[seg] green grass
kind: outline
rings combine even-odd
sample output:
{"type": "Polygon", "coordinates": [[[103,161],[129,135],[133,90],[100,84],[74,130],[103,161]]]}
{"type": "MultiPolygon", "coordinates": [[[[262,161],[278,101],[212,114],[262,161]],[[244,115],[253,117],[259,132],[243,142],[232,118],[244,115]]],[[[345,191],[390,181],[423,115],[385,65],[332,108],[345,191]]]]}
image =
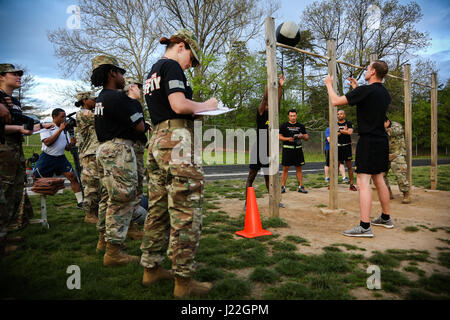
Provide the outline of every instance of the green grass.
{"type": "MultiPolygon", "coordinates": [[[[438,259],[431,259],[428,251],[394,249],[373,252],[366,257],[360,253],[367,251],[363,244],[358,245],[342,243],[335,243],[324,246],[319,254],[304,254],[301,249],[310,245],[307,234],[280,236],[279,231],[285,228],[289,230],[289,224],[282,218],[262,218],[262,227],[271,229],[273,235],[251,239],[236,236],[235,232],[243,229],[245,220],[243,211],[233,217],[221,210],[218,200],[243,189],[246,181],[238,180],[206,182],[203,228],[196,259],[198,266],[195,278],[200,281],[212,281],[215,287],[204,299],[354,299],[350,290],[357,288],[366,288],[366,281],[369,276],[366,272],[368,265],[378,265],[381,269],[382,289],[377,292],[377,297],[382,298],[386,292],[395,294],[404,299],[450,299],[448,274],[434,273],[427,278],[418,266],[418,262],[439,264],[450,270],[450,252],[445,248],[439,252],[438,259]],[[412,281],[407,277],[412,273],[419,275],[418,281],[412,281]],[[259,289],[255,293],[255,283],[259,289]]],[[[147,289],[141,285],[143,270],[139,264],[116,268],[105,268],[102,264],[102,255],[95,252],[97,237],[95,226],[83,223],[83,212],[75,209],[75,198],[72,192],[66,190],[61,194],[47,198],[47,206],[50,229],[46,230],[39,225],[30,225],[13,235],[23,235],[24,240],[19,249],[0,261],[0,299],[173,299],[173,281],[162,281],[147,289]],[[68,275],[66,271],[69,265],[78,265],[81,269],[81,290],[68,290],[66,286],[68,275]]],[[[127,240],[128,253],[140,256],[140,241],[127,240]]],[[[255,182],[255,188],[263,197],[267,194],[263,179],[259,178],[255,182]]],[[[31,196],[31,201],[37,216],[39,216],[39,197],[31,196]]],[[[320,181],[323,175],[308,175],[309,182],[320,181]]],[[[165,259],[163,266],[170,269],[170,262],[165,259]]]]}

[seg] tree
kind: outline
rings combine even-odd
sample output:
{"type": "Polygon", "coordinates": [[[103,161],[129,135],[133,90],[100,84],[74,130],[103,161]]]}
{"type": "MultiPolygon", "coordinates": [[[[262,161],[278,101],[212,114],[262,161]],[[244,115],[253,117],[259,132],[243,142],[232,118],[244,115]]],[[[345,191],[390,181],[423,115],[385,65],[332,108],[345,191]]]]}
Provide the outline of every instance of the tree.
{"type": "MultiPolygon", "coordinates": [[[[385,59],[392,69],[397,69],[409,62],[414,51],[426,47],[429,43],[429,37],[427,33],[419,32],[415,27],[422,17],[421,8],[417,3],[411,2],[405,5],[399,4],[398,0],[328,0],[320,2],[316,0],[304,10],[301,20],[301,25],[310,30],[314,40],[313,45],[319,53],[326,53],[326,39],[336,38],[336,52],[338,60],[342,60],[364,67],[368,66],[370,53],[376,53],[379,59],[385,59]],[[379,28],[375,28],[368,24],[371,5],[376,5],[380,10],[379,28]]],[[[338,90],[342,95],[344,87],[343,79],[351,75],[359,79],[365,71],[338,64],[337,70],[338,90]]]]}
{"type": "Polygon", "coordinates": [[[88,80],[91,68],[91,61],[94,56],[104,54],[111,55],[117,58],[122,67],[126,70],[128,75],[133,76],[141,82],[150,70],[153,59],[152,54],[156,48],[155,44],[158,34],[155,33],[158,22],[158,14],[157,0],[78,0],[81,13],[81,30],[69,30],[62,28],[47,32],[48,39],[54,45],[55,55],[61,60],[60,67],[67,76],[78,70],[82,79],[88,80]]]}

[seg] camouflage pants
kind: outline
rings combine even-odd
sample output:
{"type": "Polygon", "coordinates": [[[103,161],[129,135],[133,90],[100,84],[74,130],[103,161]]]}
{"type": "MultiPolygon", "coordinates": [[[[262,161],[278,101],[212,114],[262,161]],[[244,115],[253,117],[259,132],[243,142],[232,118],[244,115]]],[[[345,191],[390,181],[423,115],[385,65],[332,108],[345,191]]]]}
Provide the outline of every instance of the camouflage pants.
{"type": "Polygon", "coordinates": [[[141,247],[142,252],[141,265],[149,269],[162,262],[166,253],[171,261],[174,274],[184,277],[192,277],[196,268],[195,257],[199,242],[202,226],[202,212],[204,181],[201,165],[194,164],[193,153],[188,153],[192,148],[192,129],[178,129],[185,131],[177,138],[174,133],[177,129],[161,129],[153,134],[149,144],[147,162],[149,201],[149,209],[144,226],[144,235],[141,247]],[[183,160],[174,159],[173,155],[181,148],[183,151],[183,160]]]}
{"type": "Polygon", "coordinates": [[[5,237],[7,233],[8,227],[11,222],[16,216],[22,199],[25,179],[25,161],[21,143],[11,143],[7,142],[6,144],[0,144],[0,188],[3,192],[3,196],[5,200],[5,205],[0,205],[0,237],[5,237]]]}
{"type": "Polygon", "coordinates": [[[144,142],[137,140],[133,145],[134,150],[136,158],[137,168],[138,179],[137,190],[137,198],[141,201],[143,194],[143,180],[146,173],[144,162],[145,144],[144,142]]]}
{"type": "Polygon", "coordinates": [[[393,174],[396,176],[399,189],[402,193],[407,192],[410,190],[409,181],[408,183],[407,176],[407,164],[404,156],[400,155],[402,156],[397,156],[390,161],[389,163],[389,167],[388,172],[384,175],[384,179],[387,186],[389,187],[389,183],[387,177],[389,170],[390,169],[391,169],[393,174]]]}
{"type": "Polygon", "coordinates": [[[101,183],[101,199],[99,205],[99,219],[97,225],[97,230],[101,232],[105,232],[105,241],[119,245],[125,241],[132,215],[135,209],[136,203],[137,170],[135,154],[132,145],[125,144],[124,140],[118,138],[105,142],[100,145],[97,151],[97,161],[99,172],[99,176],[101,183]]]}
{"type": "Polygon", "coordinates": [[[83,186],[84,198],[83,208],[86,213],[93,213],[97,215],[98,210],[99,206],[100,194],[100,182],[97,163],[96,158],[96,154],[86,156],[81,159],[82,170],[81,177],[81,181],[83,186]]]}
{"type": "Polygon", "coordinates": [[[8,231],[12,231],[19,230],[23,229],[25,226],[29,224],[30,219],[34,217],[34,212],[32,206],[25,188],[24,187],[22,197],[18,210],[17,217],[13,220],[15,221],[11,221],[8,227],[8,231]]]}

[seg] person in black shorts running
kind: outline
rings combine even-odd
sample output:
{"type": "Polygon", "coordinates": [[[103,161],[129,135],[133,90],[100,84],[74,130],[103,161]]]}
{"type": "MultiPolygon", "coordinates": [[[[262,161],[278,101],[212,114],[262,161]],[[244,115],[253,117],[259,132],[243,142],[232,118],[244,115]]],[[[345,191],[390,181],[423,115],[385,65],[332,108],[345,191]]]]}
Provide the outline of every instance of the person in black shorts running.
{"type": "MultiPolygon", "coordinates": [[[[351,121],[346,120],[345,114],[345,110],[339,110],[337,114],[338,120],[338,161],[341,163],[346,165],[348,169],[349,180],[350,184],[349,190],[354,191],[358,191],[354,185],[354,180],[352,168],[352,146],[351,135],[353,132],[353,125],[351,121]]],[[[343,178],[343,182],[348,182],[347,178],[343,178]]],[[[343,170],[343,177],[345,177],[345,167],[343,170]]]]}
{"type": "MultiPolygon", "coordinates": [[[[246,199],[248,187],[251,187],[260,169],[263,169],[263,172],[267,189],[269,191],[269,159],[268,155],[269,147],[269,131],[268,108],[268,88],[266,84],[265,93],[256,114],[257,132],[257,141],[252,147],[250,157],[249,174],[246,182],[245,199],[246,199]]],[[[278,112],[280,109],[280,103],[282,90],[285,80],[283,75],[280,75],[278,81],[278,112]]]]}
{"type": "Polygon", "coordinates": [[[359,86],[356,80],[348,77],[353,90],[343,96],[338,96],[334,90],[332,84],[333,78],[329,75],[324,79],[330,99],[334,106],[348,105],[357,105],[357,121],[359,132],[359,139],[356,151],[355,164],[359,194],[361,221],[357,227],[343,232],[345,236],[360,237],[374,237],[369,224],[393,228],[394,224],[390,218],[389,192],[382,175],[388,169],[389,151],[388,137],[384,128],[384,121],[391,99],[388,92],[382,83],[384,77],[388,71],[388,65],[383,61],[377,60],[370,63],[365,74],[365,79],[369,85],[359,86]],[[376,186],[382,209],[382,215],[377,219],[370,221],[370,211],[372,204],[372,193],[370,185],[370,177],[376,186]]]}

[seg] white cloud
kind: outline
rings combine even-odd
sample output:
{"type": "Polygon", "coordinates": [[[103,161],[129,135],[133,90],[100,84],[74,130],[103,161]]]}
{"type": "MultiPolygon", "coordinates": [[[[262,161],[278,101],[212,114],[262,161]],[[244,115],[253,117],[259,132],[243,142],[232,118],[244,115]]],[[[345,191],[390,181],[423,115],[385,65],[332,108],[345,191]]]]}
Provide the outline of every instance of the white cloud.
{"type": "Polygon", "coordinates": [[[68,113],[78,110],[78,108],[74,107],[74,98],[71,96],[76,88],[83,88],[86,90],[90,90],[89,85],[82,81],[76,80],[71,80],[36,76],[34,78],[36,85],[30,92],[29,96],[37,101],[36,107],[42,111],[42,113],[48,113],[48,111],[58,107],[64,109],[68,115],[68,113]]]}

